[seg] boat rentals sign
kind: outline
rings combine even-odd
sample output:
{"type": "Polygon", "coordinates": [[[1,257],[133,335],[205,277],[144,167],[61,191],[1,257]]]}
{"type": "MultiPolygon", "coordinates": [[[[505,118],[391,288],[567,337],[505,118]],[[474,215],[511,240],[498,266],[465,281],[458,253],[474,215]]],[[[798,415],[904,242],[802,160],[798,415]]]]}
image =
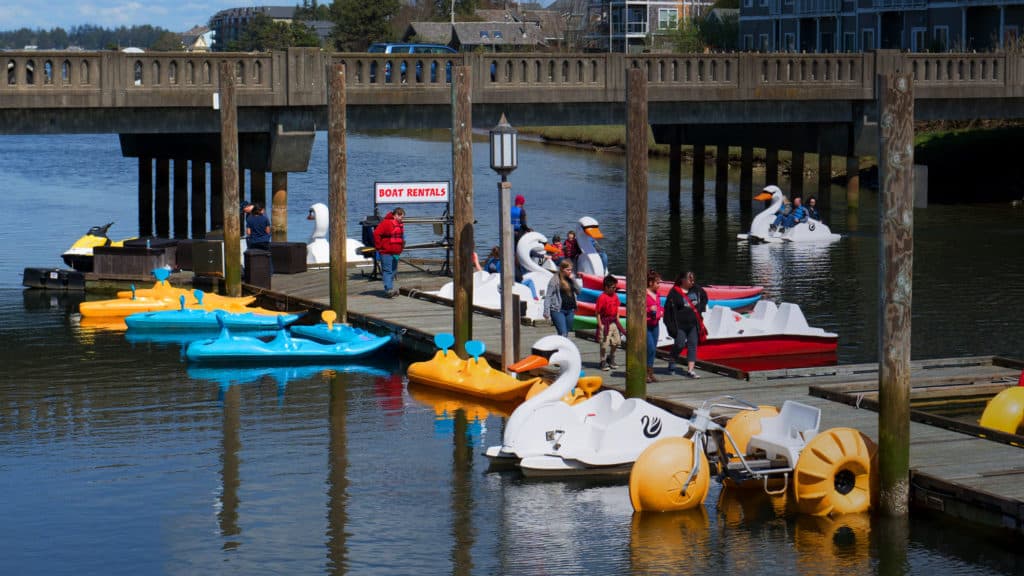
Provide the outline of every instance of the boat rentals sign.
{"type": "Polygon", "coordinates": [[[437,182],[375,182],[375,204],[398,203],[447,203],[449,199],[449,182],[445,181],[437,182]]]}

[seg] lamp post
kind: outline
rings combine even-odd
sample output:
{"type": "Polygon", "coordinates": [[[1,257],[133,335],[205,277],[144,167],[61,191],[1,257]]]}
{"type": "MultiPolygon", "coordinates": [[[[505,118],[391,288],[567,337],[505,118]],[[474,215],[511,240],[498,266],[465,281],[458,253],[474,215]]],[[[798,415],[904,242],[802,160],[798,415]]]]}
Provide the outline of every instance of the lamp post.
{"type": "Polygon", "coordinates": [[[490,167],[501,176],[501,180],[498,184],[501,244],[501,292],[502,328],[501,334],[502,356],[502,369],[507,371],[507,366],[514,361],[513,323],[514,319],[513,306],[513,281],[515,268],[513,244],[513,234],[511,216],[511,185],[507,180],[507,175],[517,167],[518,154],[517,143],[517,132],[508,122],[503,113],[500,121],[490,132],[490,167]]]}

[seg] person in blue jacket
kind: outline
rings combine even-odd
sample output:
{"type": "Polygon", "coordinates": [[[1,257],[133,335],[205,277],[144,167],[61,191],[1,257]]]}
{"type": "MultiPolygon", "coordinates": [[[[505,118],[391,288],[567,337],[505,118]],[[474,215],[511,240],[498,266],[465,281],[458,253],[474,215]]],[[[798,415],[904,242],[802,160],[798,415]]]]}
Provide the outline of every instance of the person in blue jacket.
{"type": "Polygon", "coordinates": [[[513,229],[516,240],[525,232],[529,230],[527,224],[527,216],[524,207],[525,201],[525,197],[521,195],[517,195],[514,201],[514,205],[511,209],[511,214],[513,229]]]}
{"type": "Polygon", "coordinates": [[[811,219],[821,221],[820,214],[816,205],[816,197],[810,196],[806,207],[807,213],[807,217],[811,219]]]}

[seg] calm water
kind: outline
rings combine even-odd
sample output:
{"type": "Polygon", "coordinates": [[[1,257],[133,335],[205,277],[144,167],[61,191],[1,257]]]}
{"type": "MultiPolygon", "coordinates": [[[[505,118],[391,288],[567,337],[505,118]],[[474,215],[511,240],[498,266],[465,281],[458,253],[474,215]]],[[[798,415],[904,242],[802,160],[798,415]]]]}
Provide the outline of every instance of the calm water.
{"type": "MultiPolygon", "coordinates": [[[[182,363],[179,342],[129,342],[123,334],[81,325],[74,313],[81,296],[20,290],[23,266],[58,266],[60,252],[91,225],[115,220],[114,237],[135,235],[135,162],[119,156],[116,136],[0,138],[0,175],[5,185],[5,220],[0,245],[0,487],[5,495],[0,522],[0,574],[317,573],[386,574],[640,574],[708,571],[827,574],[905,571],[912,573],[1021,574],[1024,566],[1015,543],[948,521],[915,515],[907,530],[862,516],[835,520],[795,518],[779,500],[743,497],[714,488],[703,513],[633,517],[624,485],[525,482],[514,475],[487,474],[480,447],[500,441],[502,417],[468,405],[471,418],[438,416],[430,391],[407,390],[401,375],[408,358],[390,358],[366,366],[277,370],[199,370],[182,363]]],[[[667,215],[666,165],[654,162],[650,178],[651,264],[666,274],[691,266],[705,281],[765,284],[771,297],[801,303],[811,323],[840,332],[842,362],[870,361],[876,356],[877,230],[874,194],[866,192],[855,231],[836,189],[832,227],[851,236],[827,248],[807,251],[784,247],[753,250],[734,241],[742,219],[734,191],[727,213],[716,213],[711,193],[704,217],[694,220],[684,195],[684,218],[673,222],[667,215]]],[[[1020,256],[1022,212],[999,206],[958,206],[915,212],[914,357],[1001,353],[1023,357],[1024,325],[1017,303],[1024,294],[1024,268],[1020,256]]],[[[602,222],[614,270],[624,270],[622,228],[623,158],[524,145],[513,192],[526,194],[530,223],[540,231],[564,231],[585,210],[602,222]]],[[[450,150],[445,141],[352,135],[349,139],[350,227],[369,212],[373,180],[449,178],[450,150]]],[[[304,208],[326,198],[325,138],[319,136],[310,173],[290,176],[291,236],[304,240],[310,231],[304,208]]],[[[495,176],[484,166],[475,172],[478,246],[486,248],[496,231],[495,176]]],[[[409,229],[412,235],[430,240],[431,231],[409,229]]],[[[482,144],[475,149],[478,165],[486,155],[482,144]]]]}

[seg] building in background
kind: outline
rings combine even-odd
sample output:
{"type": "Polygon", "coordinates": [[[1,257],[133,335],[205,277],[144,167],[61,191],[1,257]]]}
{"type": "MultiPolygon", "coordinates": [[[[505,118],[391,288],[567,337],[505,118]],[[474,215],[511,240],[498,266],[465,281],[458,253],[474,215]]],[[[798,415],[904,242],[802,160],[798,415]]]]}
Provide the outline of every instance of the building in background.
{"type": "Polygon", "coordinates": [[[196,26],[191,29],[180,34],[182,46],[185,51],[192,52],[208,52],[213,42],[213,37],[214,33],[209,27],[203,26],[196,26]]]}
{"type": "MultiPolygon", "coordinates": [[[[229,43],[239,38],[246,27],[257,14],[265,15],[275,22],[291,23],[294,19],[296,6],[259,6],[232,8],[217,12],[210,20],[210,27],[214,33],[213,51],[225,51],[229,43]]],[[[304,21],[306,25],[315,31],[322,45],[328,45],[327,41],[333,29],[333,23],[328,21],[317,21],[304,21]]]]}
{"type": "Polygon", "coordinates": [[[744,50],[812,52],[849,52],[880,49],[941,52],[948,51],[987,51],[1020,47],[1019,34],[1024,21],[1024,1],[1015,0],[740,0],[740,48],[744,50]]]}
{"type": "Polygon", "coordinates": [[[636,53],[661,47],[666,37],[679,28],[682,23],[701,16],[713,6],[713,0],[589,0],[586,16],[586,43],[589,50],[636,53]]]}

